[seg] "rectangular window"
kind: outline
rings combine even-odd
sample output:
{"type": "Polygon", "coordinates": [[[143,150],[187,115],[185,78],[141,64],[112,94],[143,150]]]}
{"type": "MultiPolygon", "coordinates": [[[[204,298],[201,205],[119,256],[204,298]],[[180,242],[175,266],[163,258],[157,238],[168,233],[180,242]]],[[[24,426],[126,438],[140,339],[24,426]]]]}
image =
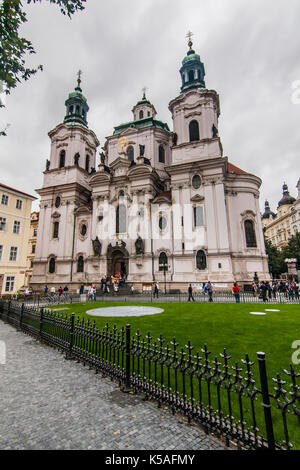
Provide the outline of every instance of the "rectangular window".
{"type": "Polygon", "coordinates": [[[4,217],[0,217],[0,232],[4,232],[6,229],[6,218],[4,217]]]}
{"type": "Polygon", "coordinates": [[[0,262],[2,260],[3,250],[3,245],[0,245],[0,262]]]}
{"type": "Polygon", "coordinates": [[[59,230],[59,222],[54,222],[53,227],[53,238],[58,238],[59,230]]]}
{"type": "Polygon", "coordinates": [[[32,254],[36,253],[35,252],[36,245],[32,245],[32,254]]]}
{"type": "Polygon", "coordinates": [[[5,288],[5,292],[13,292],[14,290],[15,280],[15,276],[8,276],[6,277],[5,288]]]}
{"type": "Polygon", "coordinates": [[[201,206],[197,206],[195,207],[194,208],[194,225],[195,227],[199,227],[204,225],[203,211],[203,207],[201,206]]]}
{"type": "Polygon", "coordinates": [[[13,233],[15,234],[19,234],[20,232],[20,223],[21,225],[20,221],[14,221],[13,228],[13,233]]]}
{"type": "Polygon", "coordinates": [[[36,237],[37,235],[37,229],[34,229],[33,232],[33,237],[36,237]]]}
{"type": "Polygon", "coordinates": [[[18,247],[16,247],[12,246],[10,249],[9,261],[16,261],[17,259],[18,247]]]}
{"type": "Polygon", "coordinates": [[[23,201],[19,199],[17,199],[16,202],[16,208],[21,210],[22,208],[23,201]]]}
{"type": "Polygon", "coordinates": [[[9,199],[8,195],[4,194],[2,194],[1,203],[2,204],[7,206],[8,204],[9,199]]]}

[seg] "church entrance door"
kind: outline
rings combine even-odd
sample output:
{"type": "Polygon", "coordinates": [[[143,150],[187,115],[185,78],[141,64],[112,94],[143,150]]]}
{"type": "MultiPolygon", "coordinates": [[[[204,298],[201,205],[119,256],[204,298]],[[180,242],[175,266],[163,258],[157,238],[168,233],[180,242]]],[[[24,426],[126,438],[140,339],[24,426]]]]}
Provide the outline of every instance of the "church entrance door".
{"type": "Polygon", "coordinates": [[[114,263],[114,273],[112,273],[116,276],[119,276],[120,273],[122,277],[126,276],[126,264],[123,258],[117,258],[114,263]]]}
{"type": "Polygon", "coordinates": [[[108,276],[118,276],[121,274],[123,278],[127,279],[126,278],[128,274],[129,258],[129,254],[125,247],[111,247],[107,254],[107,272],[108,276]]]}

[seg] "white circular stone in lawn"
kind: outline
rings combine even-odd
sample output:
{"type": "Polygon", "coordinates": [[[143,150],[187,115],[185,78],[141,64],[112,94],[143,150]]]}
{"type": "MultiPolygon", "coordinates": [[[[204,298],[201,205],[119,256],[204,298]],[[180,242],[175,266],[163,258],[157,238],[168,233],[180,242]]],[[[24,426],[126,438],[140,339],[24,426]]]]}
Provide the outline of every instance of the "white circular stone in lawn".
{"type": "Polygon", "coordinates": [[[264,312],[249,312],[250,314],[255,315],[266,315],[266,313],[264,312]]]}
{"type": "Polygon", "coordinates": [[[158,314],[164,312],[164,310],[160,308],[149,307],[137,306],[121,306],[123,307],[118,307],[98,308],[87,311],[86,314],[93,316],[110,317],[129,317],[138,316],[151,315],[158,314]]]}
{"type": "Polygon", "coordinates": [[[265,311],[270,312],[280,312],[280,310],[276,309],[265,309],[265,311]]]}

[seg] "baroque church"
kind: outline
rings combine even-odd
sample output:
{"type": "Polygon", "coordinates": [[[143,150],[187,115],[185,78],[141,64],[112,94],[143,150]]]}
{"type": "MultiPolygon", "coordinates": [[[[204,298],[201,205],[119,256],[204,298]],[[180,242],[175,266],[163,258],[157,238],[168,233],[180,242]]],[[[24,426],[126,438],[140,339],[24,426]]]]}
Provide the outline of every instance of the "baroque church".
{"type": "Polygon", "coordinates": [[[40,216],[35,258],[31,285],[36,290],[42,290],[45,284],[56,287],[68,285],[70,291],[76,291],[80,285],[94,283],[99,287],[102,276],[121,275],[140,292],[155,281],[165,285],[167,289],[186,291],[189,282],[196,287],[209,280],[218,288],[229,289],[236,280],[241,285],[251,283],[256,272],[260,279],[270,279],[269,275],[259,205],[260,178],[241,169],[229,162],[223,151],[218,131],[218,120],[220,113],[219,97],[216,91],[206,88],[204,65],[188,41],[189,48],[180,68],[181,86],[179,95],[170,101],[169,106],[173,123],[173,130],[157,118],[157,111],[144,92],[141,100],[133,107],[131,121],[115,126],[111,135],[107,137],[100,156],[101,162],[97,164],[97,149],[100,144],[93,130],[89,129],[87,121],[88,105],[81,88],[80,72],[75,90],[70,93],[65,103],[66,111],[64,120],[49,132],[51,143],[50,157],[47,161],[42,188],[37,191],[40,196],[40,216]]]}

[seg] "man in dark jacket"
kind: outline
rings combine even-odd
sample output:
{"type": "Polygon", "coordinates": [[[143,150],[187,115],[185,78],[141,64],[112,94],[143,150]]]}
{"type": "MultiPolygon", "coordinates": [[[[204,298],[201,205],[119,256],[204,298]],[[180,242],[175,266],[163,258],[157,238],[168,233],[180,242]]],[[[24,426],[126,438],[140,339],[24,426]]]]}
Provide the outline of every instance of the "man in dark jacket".
{"type": "Polygon", "coordinates": [[[193,291],[192,286],[193,285],[189,284],[188,289],[188,301],[190,301],[192,299],[194,302],[195,300],[193,296],[193,291]]]}

